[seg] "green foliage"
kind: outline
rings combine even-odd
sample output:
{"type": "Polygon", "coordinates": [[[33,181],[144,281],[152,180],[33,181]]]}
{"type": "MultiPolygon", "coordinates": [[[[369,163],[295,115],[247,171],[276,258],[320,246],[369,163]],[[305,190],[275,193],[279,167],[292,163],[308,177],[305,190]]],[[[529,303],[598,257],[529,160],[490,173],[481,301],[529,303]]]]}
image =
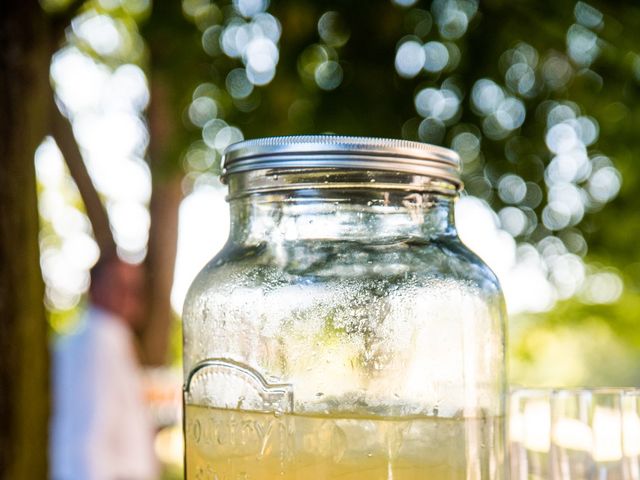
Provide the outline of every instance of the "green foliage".
{"type": "MultiPolygon", "coordinates": [[[[463,161],[467,192],[487,201],[500,216],[504,227],[521,244],[530,244],[543,251],[549,237],[556,237],[566,254],[585,258],[587,276],[606,267],[625,280],[626,292],[616,304],[598,304],[580,291],[578,278],[564,282],[570,296],[549,313],[515,318],[512,339],[512,379],[536,384],[545,383],[544,376],[571,348],[573,361],[545,380],[559,384],[612,384],[635,383],[639,380],[631,367],[639,349],[636,318],[640,264],[629,261],[639,255],[632,233],[640,227],[635,191],[639,173],[633,158],[640,88],[640,58],[635,34],[640,28],[640,7],[634,2],[540,2],[468,1],[396,2],[412,6],[404,8],[390,1],[346,2],[314,1],[272,1],[268,11],[281,24],[275,77],[266,83],[251,81],[251,52],[233,52],[237,32],[256,23],[257,14],[242,13],[242,3],[208,2],[183,2],[201,31],[204,50],[212,57],[209,84],[194,90],[194,105],[200,96],[209,97],[217,106],[215,118],[195,118],[194,123],[202,127],[203,140],[196,145],[201,159],[209,152],[208,162],[185,162],[191,172],[214,169],[226,142],[221,130],[237,127],[246,137],[319,132],[389,136],[428,141],[457,149],[463,161]],[[401,47],[408,42],[430,49],[431,56],[446,48],[447,61],[414,71],[409,56],[404,73],[398,63],[401,47]],[[582,122],[582,136],[571,151],[549,136],[554,125],[582,122]],[[508,214],[526,217],[525,228],[510,226],[508,214]],[[526,185],[525,197],[517,199],[510,185],[526,185]],[[457,103],[452,114],[442,114],[453,94],[457,103]],[[570,155],[583,166],[571,172],[570,155]],[[620,176],[623,180],[619,196],[615,200],[620,176]],[[493,97],[506,103],[490,106],[493,97]],[[602,179],[610,181],[602,190],[602,179]]],[[[558,256],[545,259],[550,281],[558,283],[560,298],[564,298],[558,256]]]]}
{"type": "MultiPolygon", "coordinates": [[[[640,7],[635,1],[572,1],[376,0],[340,2],[327,0],[217,1],[202,0],[158,1],[152,7],[141,0],[84,2],[81,15],[108,14],[123,37],[122,49],[103,56],[71,31],[69,40],[108,66],[130,61],[144,65],[154,82],[164,85],[173,112],[174,134],[163,148],[165,160],[154,167],[154,175],[174,175],[184,169],[189,184],[205,182],[220,171],[221,152],[231,142],[244,137],[323,132],[400,137],[441,144],[456,149],[462,158],[467,192],[484,200],[499,214],[503,226],[519,243],[542,251],[552,237],[588,274],[604,270],[624,279],[625,291],[617,302],[593,302],[576,278],[562,281],[558,255],[544,256],[549,282],[558,288],[560,301],[551,312],[514,318],[512,325],[512,374],[516,380],[541,383],[540,371],[561,360],[563,348],[571,349],[575,365],[553,378],[560,383],[637,383],[630,366],[640,350],[638,319],[640,303],[640,252],[634,233],[640,230],[638,191],[640,173],[635,156],[638,145],[636,127],[640,122],[640,7]],[[417,69],[414,61],[423,54],[425,58],[417,69]]],[[[68,3],[50,0],[50,11],[68,3]]]]}

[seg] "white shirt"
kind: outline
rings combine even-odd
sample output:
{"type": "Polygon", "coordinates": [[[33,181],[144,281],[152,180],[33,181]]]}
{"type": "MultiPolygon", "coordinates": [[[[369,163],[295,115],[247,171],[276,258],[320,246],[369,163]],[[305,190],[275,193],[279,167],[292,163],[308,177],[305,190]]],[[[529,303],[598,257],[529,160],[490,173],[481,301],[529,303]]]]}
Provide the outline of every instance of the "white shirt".
{"type": "Polygon", "coordinates": [[[153,428],[144,402],[139,366],[134,352],[132,331],[120,320],[104,310],[90,308],[84,316],[84,325],[77,333],[61,339],[55,347],[53,371],[53,413],[51,425],[50,452],[52,479],[57,480],[145,480],[158,478],[158,467],[153,451],[153,428]]]}

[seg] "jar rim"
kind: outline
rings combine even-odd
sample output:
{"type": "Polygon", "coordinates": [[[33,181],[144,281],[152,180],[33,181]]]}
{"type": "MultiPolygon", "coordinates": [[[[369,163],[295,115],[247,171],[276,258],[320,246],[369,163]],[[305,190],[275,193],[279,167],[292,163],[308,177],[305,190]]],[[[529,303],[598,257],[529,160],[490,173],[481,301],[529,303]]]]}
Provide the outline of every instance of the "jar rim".
{"type": "Polygon", "coordinates": [[[420,142],[386,138],[332,135],[300,135],[292,136],[268,137],[248,140],[232,144],[225,150],[222,162],[223,171],[221,176],[224,183],[228,175],[256,170],[273,169],[279,170],[317,168],[390,171],[429,176],[453,183],[459,189],[462,185],[460,174],[460,160],[457,153],[446,148],[420,142]]]}

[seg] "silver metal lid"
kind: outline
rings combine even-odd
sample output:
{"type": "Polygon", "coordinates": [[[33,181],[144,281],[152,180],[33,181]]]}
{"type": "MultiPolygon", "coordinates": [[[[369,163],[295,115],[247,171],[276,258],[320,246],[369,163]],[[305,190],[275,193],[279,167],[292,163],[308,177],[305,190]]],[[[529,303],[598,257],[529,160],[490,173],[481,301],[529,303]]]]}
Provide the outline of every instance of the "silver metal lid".
{"type": "Polygon", "coordinates": [[[398,172],[428,176],[447,181],[461,187],[459,156],[452,150],[424,143],[404,140],[379,138],[329,135],[303,135],[262,138],[244,141],[230,145],[223,156],[223,180],[231,174],[262,169],[295,169],[314,168],[377,170],[398,172]]]}

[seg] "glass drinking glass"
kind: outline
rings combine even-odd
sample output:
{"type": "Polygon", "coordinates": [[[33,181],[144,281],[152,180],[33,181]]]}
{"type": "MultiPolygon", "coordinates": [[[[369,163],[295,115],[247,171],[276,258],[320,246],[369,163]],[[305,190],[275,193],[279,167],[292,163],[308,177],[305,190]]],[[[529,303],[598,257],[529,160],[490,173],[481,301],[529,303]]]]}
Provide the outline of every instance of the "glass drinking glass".
{"type": "Polygon", "coordinates": [[[543,390],[519,390],[511,393],[509,407],[509,436],[510,440],[509,447],[511,479],[522,479],[541,480],[550,478],[550,432],[551,428],[550,401],[550,392],[543,390]]]}
{"type": "Polygon", "coordinates": [[[639,480],[640,437],[639,396],[638,390],[607,388],[596,389],[514,390],[510,396],[509,444],[511,480],[530,479],[571,480],[639,480]]]}
{"type": "Polygon", "coordinates": [[[624,464],[627,479],[632,480],[640,480],[640,390],[635,389],[624,392],[622,400],[623,416],[623,426],[622,430],[623,442],[624,464]]]}

